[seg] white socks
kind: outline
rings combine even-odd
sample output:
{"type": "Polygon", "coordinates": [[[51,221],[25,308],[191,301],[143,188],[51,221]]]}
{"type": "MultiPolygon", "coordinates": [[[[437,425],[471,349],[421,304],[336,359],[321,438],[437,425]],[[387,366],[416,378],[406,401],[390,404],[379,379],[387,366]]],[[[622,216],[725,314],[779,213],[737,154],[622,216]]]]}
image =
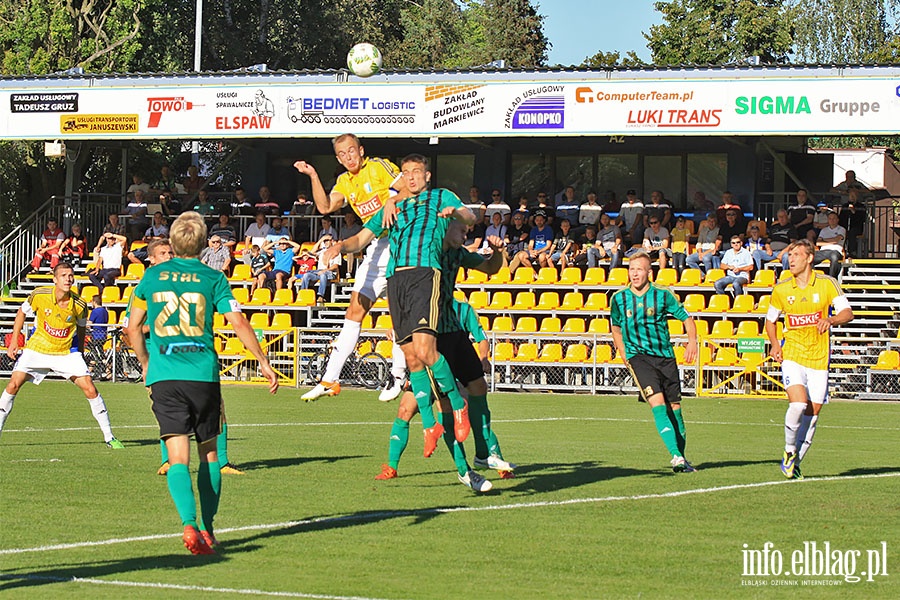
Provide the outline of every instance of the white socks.
{"type": "Polygon", "coordinates": [[[15,397],[14,395],[8,393],[4,390],[0,396],[0,433],[2,431],[5,421],[12,409],[15,397]]]}
{"type": "Polygon", "coordinates": [[[406,369],[407,365],[404,353],[401,347],[394,340],[392,350],[392,362],[391,373],[396,380],[404,380],[406,376],[406,369]]]}
{"type": "Polygon", "coordinates": [[[792,402],[789,405],[785,415],[785,451],[789,453],[796,453],[797,449],[796,443],[797,443],[798,432],[801,425],[802,416],[806,409],[807,402],[798,403],[792,402]]]}
{"type": "Polygon", "coordinates": [[[99,395],[93,399],[88,399],[92,412],[104,436],[104,441],[108,442],[114,438],[113,434],[111,430],[111,426],[106,406],[101,396],[99,395]]]}
{"type": "Polygon", "coordinates": [[[798,438],[801,442],[798,458],[802,461],[811,446],[813,438],[815,434],[818,415],[813,415],[809,416],[805,415],[804,414],[798,438]]]}
{"type": "Polygon", "coordinates": [[[331,383],[339,381],[340,375],[344,365],[350,355],[355,349],[360,335],[361,327],[361,323],[345,319],[339,335],[335,341],[326,369],[321,379],[331,383]]]}

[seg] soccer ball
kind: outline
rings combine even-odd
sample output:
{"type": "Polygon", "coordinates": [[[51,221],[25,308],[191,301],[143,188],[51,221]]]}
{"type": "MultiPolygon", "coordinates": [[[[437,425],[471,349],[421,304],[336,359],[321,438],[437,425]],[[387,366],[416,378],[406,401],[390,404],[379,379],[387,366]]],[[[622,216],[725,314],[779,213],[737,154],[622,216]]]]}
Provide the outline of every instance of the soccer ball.
{"type": "Polygon", "coordinates": [[[382,56],[379,50],[373,45],[369,43],[358,43],[349,50],[347,57],[347,65],[349,70],[354,74],[360,77],[368,77],[379,72],[382,65],[382,56]]]}

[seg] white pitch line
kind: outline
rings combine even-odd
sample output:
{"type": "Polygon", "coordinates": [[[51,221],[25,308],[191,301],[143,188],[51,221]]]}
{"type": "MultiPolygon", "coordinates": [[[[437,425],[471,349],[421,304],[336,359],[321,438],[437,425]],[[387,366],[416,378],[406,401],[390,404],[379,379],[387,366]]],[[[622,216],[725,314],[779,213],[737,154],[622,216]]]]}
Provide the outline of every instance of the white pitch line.
{"type": "Polygon", "coordinates": [[[179,590],[195,592],[229,593],[243,595],[317,599],[322,600],[380,600],[375,598],[352,596],[329,595],[293,592],[283,592],[252,589],[228,588],[198,586],[152,582],[142,582],[73,577],[69,578],[45,576],[30,576],[18,577],[7,575],[0,575],[0,580],[13,580],[20,579],[41,581],[80,583],[128,587],[162,589],[179,590]]]}
{"type": "MultiPolygon", "coordinates": [[[[799,480],[783,479],[779,480],[668,492],[664,493],[586,498],[551,501],[543,501],[474,507],[427,508],[423,509],[378,512],[361,515],[352,514],[338,517],[330,517],[216,529],[217,534],[249,531],[270,530],[307,525],[336,524],[350,522],[362,522],[385,518],[415,517],[427,515],[490,511],[600,503],[634,500],[660,499],[737,490],[760,488],[788,484],[808,484],[820,482],[896,477],[900,476],[900,472],[888,473],[838,476],[810,477],[799,480]]],[[[24,548],[0,549],[0,555],[6,555],[63,550],[175,538],[181,537],[181,533],[173,533],[61,544],[24,548]]]]}

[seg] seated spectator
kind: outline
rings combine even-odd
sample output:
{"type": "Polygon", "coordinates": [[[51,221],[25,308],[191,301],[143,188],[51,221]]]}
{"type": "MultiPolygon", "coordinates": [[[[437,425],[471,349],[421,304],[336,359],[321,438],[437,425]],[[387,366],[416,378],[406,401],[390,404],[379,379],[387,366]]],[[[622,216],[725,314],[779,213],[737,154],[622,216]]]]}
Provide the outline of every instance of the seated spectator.
{"type": "Polygon", "coordinates": [[[118,213],[111,213],[108,217],[108,224],[104,226],[103,234],[110,233],[117,235],[126,236],[127,232],[125,225],[121,222],[118,213]]]}
{"type": "Polygon", "coordinates": [[[701,270],[705,273],[714,268],[719,268],[720,262],[719,252],[721,245],[720,229],[717,220],[716,212],[710,212],[704,222],[700,225],[697,237],[697,242],[693,253],[688,255],[685,262],[687,267],[701,270]]]}
{"type": "Polygon", "coordinates": [[[709,199],[703,191],[697,190],[694,194],[692,199],[691,208],[695,216],[695,220],[699,216],[701,220],[696,222],[698,226],[706,217],[711,212],[716,212],[717,208],[713,201],[709,199]]]}
{"type": "Polygon", "coordinates": [[[488,204],[485,210],[484,218],[490,223],[493,217],[493,215],[499,213],[501,216],[501,223],[505,225],[509,223],[509,218],[511,211],[510,207],[502,198],[502,196],[492,196],[492,202],[488,204]]]}
{"type": "Polygon", "coordinates": [[[209,197],[208,193],[205,189],[199,191],[197,195],[197,200],[193,210],[205,217],[214,215],[218,212],[216,205],[209,197]]]}
{"type": "Polygon", "coordinates": [[[480,249],[485,238],[485,226],[479,222],[467,227],[466,232],[466,236],[463,247],[470,252],[476,252],[480,249]]]}
{"type": "Polygon", "coordinates": [[[145,182],[142,176],[138,174],[133,174],[132,179],[132,184],[130,184],[126,191],[126,195],[133,196],[134,192],[139,189],[147,196],[151,193],[151,188],[150,184],[145,182]]]}
{"type": "Polygon", "coordinates": [[[526,249],[517,253],[510,262],[510,270],[513,274],[519,267],[527,265],[534,269],[549,266],[549,253],[554,237],[553,230],[547,223],[546,213],[541,209],[537,209],[534,214],[535,225],[531,230],[526,249]]]}
{"type": "Polygon", "coordinates": [[[541,211],[544,213],[545,223],[552,227],[557,216],[555,207],[550,203],[548,195],[544,193],[538,193],[537,198],[537,208],[532,212],[531,219],[531,227],[535,227],[535,215],[537,211],[541,211]]]}
{"type": "Polygon", "coordinates": [[[177,183],[171,169],[168,165],[163,165],[160,170],[160,177],[152,186],[150,191],[154,194],[167,196],[174,199],[180,196],[184,188],[177,183]]]}
{"type": "Polygon", "coordinates": [[[643,215],[643,225],[649,228],[650,222],[654,217],[660,221],[661,228],[667,231],[671,225],[673,218],[672,206],[665,198],[662,190],[654,190],[651,194],[649,203],[644,203],[642,215],[643,215]]]}
{"type": "Polygon", "coordinates": [[[642,201],[637,198],[635,189],[629,189],[626,194],[626,200],[622,204],[618,215],[614,224],[621,229],[626,247],[640,240],[639,235],[643,233],[643,222],[642,215],[644,208],[642,201]]]}
{"type": "Polygon", "coordinates": [[[834,186],[831,191],[840,193],[845,197],[849,196],[849,190],[866,191],[870,189],[864,184],[857,180],[855,170],[847,170],[845,173],[845,179],[834,186]]]}
{"type": "Polygon", "coordinates": [[[606,212],[617,212],[620,210],[621,202],[617,198],[615,191],[611,190],[607,190],[604,195],[602,203],[602,210],[606,212]]]}
{"type": "Polygon", "coordinates": [[[215,270],[220,271],[228,275],[231,262],[231,254],[228,248],[225,247],[221,238],[217,235],[214,235],[209,238],[208,247],[202,250],[200,256],[200,261],[215,270]]]}
{"type": "Polygon", "coordinates": [[[581,267],[594,267],[598,266],[601,254],[600,253],[602,246],[597,238],[597,227],[589,224],[585,229],[583,234],[579,238],[578,249],[572,260],[572,264],[581,267]]]}
{"type": "Polygon", "coordinates": [[[232,210],[232,214],[239,215],[249,215],[255,212],[252,204],[243,187],[239,186],[235,188],[234,195],[234,199],[231,204],[232,210]]]}
{"type": "MultiPolygon", "coordinates": [[[[618,226],[612,224],[610,216],[605,213],[601,213],[600,220],[600,228],[596,235],[599,243],[595,245],[596,254],[598,259],[610,258],[610,270],[621,266],[624,255],[624,245],[622,232],[618,226]]],[[[588,266],[598,266],[597,261],[592,264],[591,255],[592,253],[588,252],[588,266]]]]}
{"type": "Polygon", "coordinates": [[[527,217],[522,213],[518,211],[511,215],[511,223],[507,230],[506,240],[507,244],[507,260],[512,261],[515,256],[520,252],[524,251],[527,247],[529,236],[530,228],[527,222],[527,217]]]}
{"type": "Polygon", "coordinates": [[[578,222],[581,202],[576,196],[575,188],[571,185],[565,187],[563,191],[556,195],[555,200],[555,212],[556,224],[562,219],[567,219],[571,222],[578,222]]]}
{"type": "Polygon", "coordinates": [[[550,250],[550,255],[548,261],[548,266],[554,268],[558,265],[560,269],[564,269],[572,260],[576,252],[577,248],[571,229],[571,225],[568,219],[562,219],[559,223],[560,228],[556,235],[550,250]]]}
{"type": "Polygon", "coordinates": [[[722,259],[721,268],[726,271],[726,275],[713,283],[718,294],[724,294],[728,285],[732,285],[734,297],[743,294],[743,286],[749,284],[750,273],[753,269],[753,259],[748,250],[743,246],[743,242],[740,236],[735,235],[730,238],[730,246],[722,259]]]}
{"type": "Polygon", "coordinates": [[[109,313],[107,309],[102,306],[102,299],[100,295],[93,295],[90,302],[91,310],[87,321],[87,325],[90,331],[90,336],[86,338],[87,345],[85,351],[92,346],[98,346],[102,347],[108,337],[109,313]]]}
{"type": "Polygon", "coordinates": [[[106,286],[115,284],[115,279],[121,275],[122,262],[127,238],[121,235],[106,233],[98,242],[98,246],[94,249],[95,259],[94,268],[88,273],[91,283],[98,287],[101,293],[106,286]]]}
{"type": "Polygon", "coordinates": [[[866,209],[865,204],[861,201],[860,192],[857,188],[851,188],[848,192],[848,202],[840,208],[839,217],[839,223],[847,230],[847,241],[845,241],[845,249],[849,255],[858,257],[859,252],[858,243],[864,234],[866,219],[866,209]]]}
{"type": "Polygon", "coordinates": [[[261,249],[267,240],[266,237],[269,233],[270,227],[266,222],[266,216],[264,212],[256,212],[255,221],[248,226],[244,234],[246,248],[254,244],[259,245],[261,249]]]}
{"type": "Polygon", "coordinates": [[[527,195],[523,194],[519,197],[518,205],[515,209],[510,216],[509,225],[512,221],[512,215],[517,213],[523,216],[523,223],[529,223],[530,215],[529,203],[527,195]]]}
{"type": "Polygon", "coordinates": [[[305,193],[298,193],[297,198],[293,204],[291,209],[290,214],[295,216],[312,214],[315,205],[307,196],[305,193]]]}
{"type": "Polygon", "coordinates": [[[182,185],[186,196],[193,197],[206,185],[206,179],[199,175],[199,171],[197,165],[190,165],[187,170],[187,177],[183,180],[182,185]]]}
{"type": "Polygon", "coordinates": [[[847,234],[845,228],[840,225],[838,214],[831,211],[828,215],[828,225],[820,231],[816,245],[817,250],[813,259],[813,265],[815,266],[829,259],[829,276],[836,279],[840,277],[847,234]]]}
{"type": "Polygon", "coordinates": [[[490,237],[495,236],[504,241],[507,237],[508,226],[503,223],[503,214],[500,212],[494,212],[491,216],[491,222],[485,230],[484,239],[480,250],[483,251],[489,249],[489,245],[486,240],[490,237]]]}
{"type": "Polygon", "coordinates": [[[251,296],[258,286],[260,281],[265,281],[265,272],[271,268],[271,262],[267,254],[262,253],[259,245],[253,244],[248,252],[250,269],[253,282],[250,289],[251,296]]]}
{"type": "Polygon", "coordinates": [[[809,202],[808,193],[806,189],[799,189],[796,194],[796,203],[788,207],[789,220],[796,229],[800,239],[806,238],[808,232],[813,229],[813,222],[817,208],[809,202]]]}
{"type": "Polygon", "coordinates": [[[768,228],[768,242],[763,250],[754,252],[753,257],[757,271],[763,268],[763,263],[773,260],[780,260],[783,270],[789,270],[787,249],[790,244],[798,239],[798,232],[789,221],[789,216],[787,210],[781,208],[776,214],[776,220],[768,228]]]}
{"type": "Polygon", "coordinates": [[[679,275],[679,277],[686,266],[686,260],[687,256],[690,252],[690,246],[689,241],[691,232],[687,229],[685,216],[678,216],[675,223],[675,227],[670,233],[670,248],[672,255],[673,265],[679,275]]]}
{"type": "Polygon", "coordinates": [[[150,242],[154,240],[168,238],[169,230],[161,211],[154,212],[153,221],[144,233],[142,240],[147,245],[128,252],[127,257],[130,263],[146,263],[148,260],[150,242]]]}
{"type": "MultiPolygon", "coordinates": [[[[478,186],[472,186],[469,191],[469,196],[464,205],[471,210],[472,210],[476,217],[477,222],[482,222],[485,215],[486,207],[487,202],[480,197],[478,186]]],[[[500,190],[494,190],[493,193],[500,197],[500,190]]]]}
{"type": "Polygon", "coordinates": [[[65,234],[53,217],[47,220],[47,227],[42,233],[39,245],[35,252],[31,265],[32,270],[38,270],[44,260],[49,263],[51,270],[59,263],[59,251],[66,238],[65,234]]]}
{"type": "Polygon", "coordinates": [[[289,228],[284,223],[282,217],[278,216],[274,216],[272,219],[271,225],[267,234],[266,235],[266,241],[275,242],[285,237],[291,240],[291,233],[289,228]]]}
{"type": "Polygon", "coordinates": [[[341,255],[337,256],[330,261],[325,261],[324,256],[325,251],[334,244],[332,236],[324,236],[312,247],[312,253],[317,256],[317,268],[300,276],[299,283],[300,289],[307,289],[311,288],[313,284],[317,284],[317,303],[320,304],[324,303],[327,287],[329,282],[337,278],[341,261],[341,255]]]}
{"type": "Polygon", "coordinates": [[[759,226],[750,226],[749,233],[745,242],[745,246],[754,258],[757,252],[761,252],[765,253],[768,242],[767,238],[761,236],[759,226]]]}
{"type": "Polygon", "coordinates": [[[576,192],[574,186],[568,185],[563,190],[556,194],[554,201],[554,206],[558,209],[562,206],[577,206],[581,203],[576,198],[576,192]]]}
{"type": "Polygon", "coordinates": [[[80,224],[76,223],[72,225],[71,234],[61,243],[59,251],[59,259],[73,266],[80,265],[85,255],[86,249],[86,239],[82,232],[82,228],[80,224]]]}
{"type": "Polygon", "coordinates": [[[143,190],[136,190],[132,198],[126,206],[125,213],[128,217],[128,228],[131,239],[140,239],[150,223],[147,212],[148,210],[146,201],[143,190]]]}
{"type": "Polygon", "coordinates": [[[732,237],[736,235],[742,239],[746,234],[746,230],[740,219],[740,215],[738,211],[734,210],[728,210],[725,215],[725,222],[719,225],[719,236],[722,241],[722,247],[725,249],[720,249],[720,258],[729,248],[724,248],[732,237]]]}
{"type": "Polygon", "coordinates": [[[217,234],[222,240],[223,245],[233,254],[238,240],[237,229],[230,223],[230,218],[228,214],[223,213],[218,215],[218,222],[209,231],[210,237],[217,234]]]}
{"type": "Polygon", "coordinates": [[[264,214],[271,215],[281,214],[281,209],[279,203],[273,199],[269,186],[263,185],[259,190],[259,200],[253,207],[258,211],[262,211],[264,214]]]}
{"type": "Polygon", "coordinates": [[[584,226],[591,225],[596,226],[599,222],[600,216],[604,209],[597,201],[597,194],[591,190],[587,195],[587,201],[580,206],[578,220],[579,224],[584,226]]]}
{"type": "Polygon", "coordinates": [[[738,216],[737,223],[743,225],[743,212],[742,208],[735,200],[733,194],[729,191],[725,191],[722,195],[721,201],[716,210],[717,220],[720,226],[725,226],[727,222],[727,214],[731,211],[735,212],[738,216]]]}
{"type": "Polygon", "coordinates": [[[321,220],[321,226],[316,240],[320,240],[327,235],[333,239],[338,239],[337,233],[333,225],[333,218],[329,215],[324,215],[321,220]]]}
{"type": "Polygon", "coordinates": [[[749,238],[751,230],[754,226],[758,229],[760,237],[767,237],[767,227],[766,222],[755,217],[754,217],[748,220],[745,234],[744,239],[749,238]]]}
{"type": "Polygon", "coordinates": [[[816,233],[816,237],[818,237],[818,232],[828,224],[828,214],[833,211],[829,208],[827,202],[819,202],[816,206],[816,212],[813,219],[813,227],[816,233]]]}
{"type": "Polygon", "coordinates": [[[276,290],[282,289],[290,278],[292,273],[293,263],[296,252],[300,249],[300,245],[292,241],[286,237],[282,237],[276,244],[267,240],[261,248],[261,250],[270,256],[274,264],[272,269],[259,276],[257,280],[260,287],[267,281],[275,281],[276,290]]]}
{"type": "Polygon", "coordinates": [[[646,228],[642,245],[644,251],[650,256],[651,260],[658,259],[660,269],[666,268],[669,258],[671,258],[671,251],[669,248],[669,233],[667,229],[663,227],[660,220],[655,214],[648,219],[649,227],[646,228]]]}

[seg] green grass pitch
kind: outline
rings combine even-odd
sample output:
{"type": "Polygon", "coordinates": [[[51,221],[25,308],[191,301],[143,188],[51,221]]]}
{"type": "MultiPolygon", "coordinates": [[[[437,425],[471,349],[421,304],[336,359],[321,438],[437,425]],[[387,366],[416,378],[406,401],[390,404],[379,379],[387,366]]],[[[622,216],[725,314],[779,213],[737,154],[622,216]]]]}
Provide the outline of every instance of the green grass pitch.
{"type": "Polygon", "coordinates": [[[674,475],[647,406],[633,398],[546,394],[495,394],[490,397],[495,427],[506,458],[520,465],[517,479],[505,480],[487,471],[495,491],[479,497],[460,484],[443,444],[431,459],[423,459],[420,422],[416,417],[398,479],[379,483],[373,479],[386,459],[389,429],[398,405],[378,403],[375,393],[347,390],[338,397],[303,403],[298,390],[284,389],[273,398],[258,387],[224,387],[230,430],[229,458],[247,470],[246,476],[225,476],[216,532],[223,546],[218,557],[194,557],[181,546],[179,521],[158,468],[158,440],[145,389],[137,385],[99,384],[124,451],[106,449],[85,400],[71,383],[50,382],[23,388],[0,441],[0,595],[4,598],[122,598],[273,597],[407,599],[412,598],[900,598],[900,458],[897,453],[900,403],[833,403],[824,408],[815,442],[803,466],[805,481],[786,482],[777,468],[783,442],[784,401],[686,399],[687,456],[699,469],[698,473],[674,475]],[[828,543],[830,568],[846,576],[817,575],[802,553],[813,541],[820,552],[828,543]],[[781,558],[780,576],[747,569],[747,559],[764,557],[773,572],[781,558]],[[810,574],[793,575],[804,563],[810,574]]]}

